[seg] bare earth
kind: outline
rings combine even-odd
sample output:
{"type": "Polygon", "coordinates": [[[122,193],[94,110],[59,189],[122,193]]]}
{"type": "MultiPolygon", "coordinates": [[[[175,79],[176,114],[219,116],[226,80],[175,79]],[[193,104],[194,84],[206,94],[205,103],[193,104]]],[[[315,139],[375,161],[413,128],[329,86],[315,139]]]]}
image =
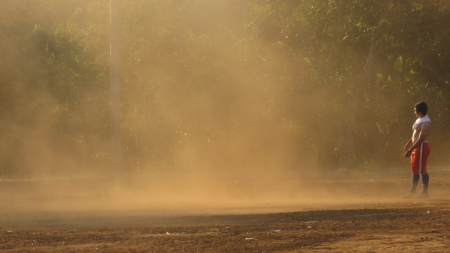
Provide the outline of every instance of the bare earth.
{"type": "MultiPolygon", "coordinates": [[[[301,196],[287,201],[260,201],[252,203],[208,206],[204,203],[184,208],[172,206],[166,208],[145,206],[122,208],[107,206],[105,199],[111,198],[85,179],[86,185],[77,180],[63,180],[66,188],[52,188],[55,182],[28,181],[16,182],[0,182],[0,252],[450,252],[450,170],[443,169],[430,174],[430,199],[403,199],[399,196],[409,188],[409,173],[397,173],[377,175],[368,174],[356,177],[342,176],[309,178],[307,182],[297,183],[307,187],[318,186],[331,191],[328,195],[324,193],[315,195],[316,201],[303,202],[301,196]],[[78,203],[95,202],[101,204],[74,208],[78,203]],[[77,185],[77,195],[66,190],[77,185]]],[[[261,188],[261,192],[273,198],[277,194],[261,188]]],[[[271,185],[271,189],[277,189],[276,185],[271,185]]],[[[122,202],[129,206],[131,202],[122,202]]]]}

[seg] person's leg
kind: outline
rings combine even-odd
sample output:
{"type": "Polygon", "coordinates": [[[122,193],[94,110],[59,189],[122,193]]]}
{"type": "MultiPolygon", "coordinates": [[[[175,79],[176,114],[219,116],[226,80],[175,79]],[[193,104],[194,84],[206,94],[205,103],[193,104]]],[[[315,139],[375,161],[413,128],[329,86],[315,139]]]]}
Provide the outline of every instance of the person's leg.
{"type": "Polygon", "coordinates": [[[415,194],[418,183],[420,178],[419,169],[418,148],[417,148],[412,151],[410,159],[410,167],[412,175],[411,182],[410,190],[404,195],[402,196],[405,198],[409,198],[417,196],[415,194]]]}
{"type": "Polygon", "coordinates": [[[428,194],[428,190],[429,176],[427,172],[426,174],[422,174],[422,193],[420,194],[428,194]]]}
{"type": "Polygon", "coordinates": [[[430,148],[428,143],[422,143],[420,151],[420,155],[419,166],[420,164],[419,170],[422,175],[422,191],[418,197],[428,197],[429,173],[428,175],[427,168],[427,162],[428,156],[430,152],[430,148]]]}
{"type": "Polygon", "coordinates": [[[413,193],[415,193],[420,177],[420,173],[419,175],[420,170],[419,161],[419,149],[417,148],[413,150],[411,156],[411,169],[412,175],[410,192],[413,193]]]}
{"type": "Polygon", "coordinates": [[[411,183],[411,187],[409,192],[411,193],[415,193],[416,191],[417,186],[420,178],[420,175],[415,173],[413,173],[412,176],[411,183]]]}

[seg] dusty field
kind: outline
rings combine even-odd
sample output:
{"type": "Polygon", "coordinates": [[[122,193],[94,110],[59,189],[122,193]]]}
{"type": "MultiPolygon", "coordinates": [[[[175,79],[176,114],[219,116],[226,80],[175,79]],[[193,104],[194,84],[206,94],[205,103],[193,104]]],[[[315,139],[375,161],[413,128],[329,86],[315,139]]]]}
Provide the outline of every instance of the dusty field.
{"type": "Polygon", "coordinates": [[[296,182],[303,186],[296,190],[304,192],[293,198],[295,182],[289,182],[290,193],[286,195],[287,188],[278,187],[276,183],[259,190],[271,199],[254,196],[241,197],[241,202],[226,202],[229,204],[217,205],[222,201],[209,199],[204,202],[188,199],[172,205],[162,201],[152,202],[147,206],[136,200],[123,201],[108,205],[117,195],[88,180],[67,180],[63,182],[47,181],[0,182],[0,252],[450,252],[450,171],[444,169],[430,174],[430,199],[401,199],[401,195],[409,186],[409,173],[397,173],[376,175],[340,176],[310,178],[305,182],[296,182]],[[314,186],[314,192],[304,190],[314,186]],[[318,193],[316,189],[330,189],[318,193]],[[304,201],[307,195],[315,197],[304,201]],[[210,206],[207,202],[216,203],[210,206]],[[78,191],[68,191],[74,188],[78,191]]]}

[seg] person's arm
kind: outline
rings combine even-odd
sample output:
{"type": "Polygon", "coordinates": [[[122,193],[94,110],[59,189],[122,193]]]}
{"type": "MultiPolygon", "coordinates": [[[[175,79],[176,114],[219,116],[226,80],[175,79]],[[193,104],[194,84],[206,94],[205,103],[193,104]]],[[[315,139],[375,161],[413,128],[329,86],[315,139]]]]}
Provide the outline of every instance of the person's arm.
{"type": "Polygon", "coordinates": [[[404,149],[406,152],[408,150],[412,143],[412,139],[409,139],[407,143],[405,144],[404,149]]]}
{"type": "Polygon", "coordinates": [[[405,157],[409,157],[414,149],[418,146],[425,140],[428,135],[430,128],[431,125],[430,122],[426,122],[422,124],[420,134],[419,132],[419,137],[416,142],[414,142],[410,148],[406,151],[404,155],[405,157]]]}

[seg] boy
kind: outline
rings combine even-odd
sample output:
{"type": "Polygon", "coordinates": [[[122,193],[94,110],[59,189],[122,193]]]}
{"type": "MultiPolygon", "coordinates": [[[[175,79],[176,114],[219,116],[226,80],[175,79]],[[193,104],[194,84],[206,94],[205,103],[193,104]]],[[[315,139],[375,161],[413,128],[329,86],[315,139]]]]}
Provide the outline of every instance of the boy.
{"type": "Polygon", "coordinates": [[[428,197],[428,187],[429,177],[426,166],[427,164],[427,159],[430,152],[430,147],[427,139],[431,126],[431,121],[427,114],[427,104],[424,102],[420,102],[414,105],[414,109],[415,113],[418,118],[413,125],[413,133],[412,138],[408,141],[404,147],[406,151],[404,155],[405,158],[411,157],[411,165],[412,179],[410,191],[403,197],[411,197],[415,195],[416,188],[419,181],[420,175],[422,175],[422,192],[416,197],[424,198],[428,197]]]}

